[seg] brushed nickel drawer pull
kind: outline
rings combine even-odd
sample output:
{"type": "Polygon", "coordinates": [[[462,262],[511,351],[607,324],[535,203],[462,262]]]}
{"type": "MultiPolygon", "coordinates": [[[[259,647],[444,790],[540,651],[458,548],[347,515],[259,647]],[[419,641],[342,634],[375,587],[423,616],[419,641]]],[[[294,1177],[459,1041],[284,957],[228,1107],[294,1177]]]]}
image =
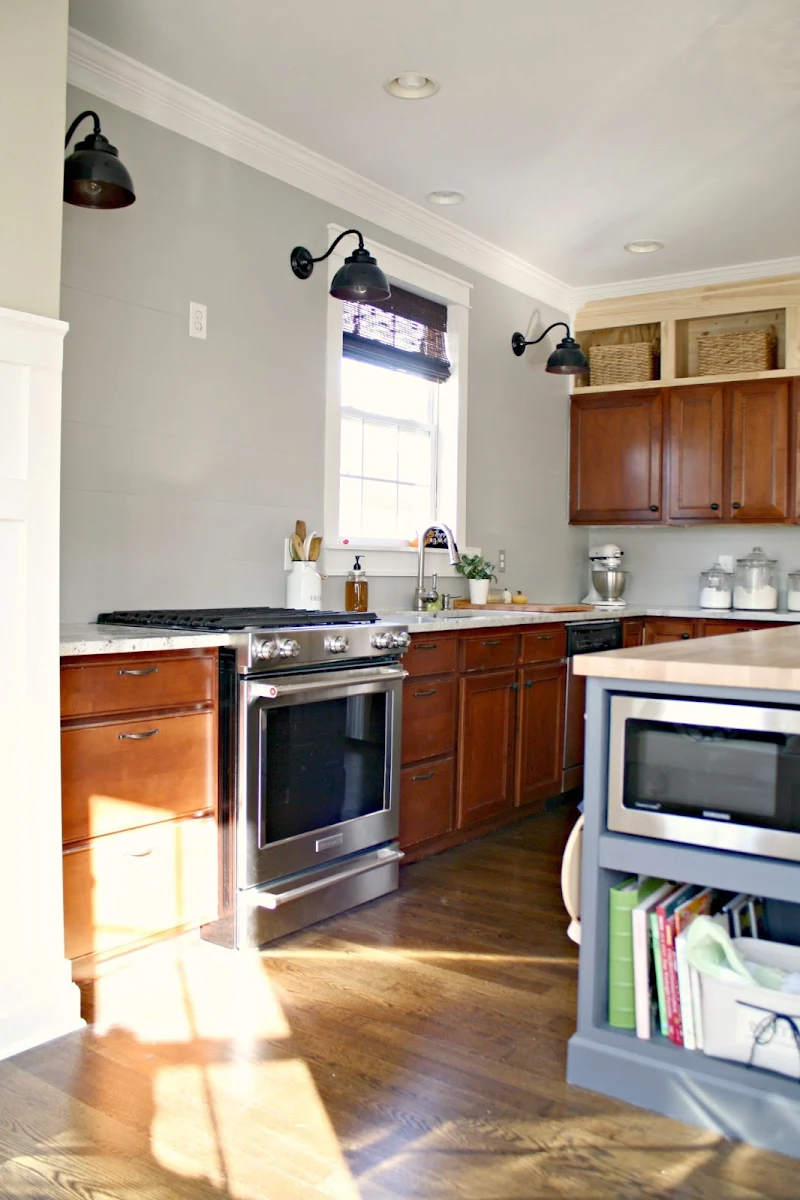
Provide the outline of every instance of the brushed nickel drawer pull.
{"type": "Polygon", "coordinates": [[[418,644],[412,647],[413,649],[421,651],[434,650],[438,647],[438,643],[430,643],[426,644],[418,644]]]}
{"type": "Polygon", "coordinates": [[[435,773],[435,770],[431,770],[426,773],[412,776],[412,781],[422,781],[427,780],[434,777],[435,773]]]}
{"type": "Polygon", "coordinates": [[[553,640],[554,635],[537,635],[537,640],[544,641],[553,640]]]}
{"type": "Polygon", "coordinates": [[[436,689],[425,690],[427,691],[414,692],[414,698],[421,697],[428,697],[432,696],[436,694],[436,689]]]}
{"type": "Polygon", "coordinates": [[[150,856],[153,852],[154,848],[152,847],[144,851],[138,852],[125,852],[123,856],[126,857],[138,858],[142,858],[150,856]]]}
{"type": "Polygon", "coordinates": [[[156,666],[149,666],[151,667],[136,669],[118,669],[118,675],[123,676],[145,676],[153,673],[157,673],[159,668],[156,666]]]}
{"type": "Polygon", "coordinates": [[[139,732],[123,733],[118,734],[118,740],[142,740],[150,738],[158,733],[158,728],[155,728],[148,731],[139,732]]]}
{"type": "Polygon", "coordinates": [[[481,644],[486,647],[491,647],[496,646],[501,644],[499,638],[494,640],[484,640],[481,644]]]}

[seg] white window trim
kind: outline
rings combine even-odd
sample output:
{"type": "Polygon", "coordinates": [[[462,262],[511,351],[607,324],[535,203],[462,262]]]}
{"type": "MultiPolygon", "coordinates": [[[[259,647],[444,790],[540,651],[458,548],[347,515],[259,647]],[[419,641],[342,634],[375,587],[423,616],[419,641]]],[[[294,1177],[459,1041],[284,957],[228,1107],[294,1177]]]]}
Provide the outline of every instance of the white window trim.
{"type": "MultiPolygon", "coordinates": [[[[344,576],[351,569],[354,552],[370,552],[369,574],[375,576],[412,576],[416,574],[417,548],[393,542],[350,539],[345,546],[334,530],[338,530],[341,401],[339,368],[342,351],[341,301],[329,296],[327,306],[324,502],[325,536],[325,573],[330,576],[344,576]]],[[[455,349],[453,372],[446,384],[440,385],[457,404],[456,460],[457,464],[456,519],[453,531],[457,541],[463,540],[466,520],[466,453],[468,332],[471,284],[368,238],[366,244],[391,282],[446,304],[448,312],[448,340],[455,349]]],[[[339,244],[328,259],[328,286],[352,249],[348,241],[339,244]]],[[[446,551],[427,550],[426,559],[441,577],[455,575],[455,570],[447,561],[446,551]]],[[[327,240],[332,241],[347,227],[330,223],[327,240]]],[[[471,548],[459,546],[465,553],[471,548]]]]}

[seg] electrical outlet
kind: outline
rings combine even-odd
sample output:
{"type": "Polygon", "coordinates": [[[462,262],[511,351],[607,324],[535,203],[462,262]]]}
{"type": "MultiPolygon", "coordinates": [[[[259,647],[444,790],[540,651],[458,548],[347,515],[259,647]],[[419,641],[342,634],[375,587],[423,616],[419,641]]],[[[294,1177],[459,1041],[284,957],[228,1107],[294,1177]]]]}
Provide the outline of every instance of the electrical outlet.
{"type": "Polygon", "coordinates": [[[498,555],[498,572],[505,572],[506,568],[506,554],[505,550],[499,550],[498,555]]]}
{"type": "Polygon", "coordinates": [[[734,564],[733,555],[717,555],[717,561],[722,568],[727,572],[732,573],[734,564]]]}
{"type": "Polygon", "coordinates": [[[190,302],[189,336],[197,338],[207,339],[207,305],[195,302],[190,302]]]}

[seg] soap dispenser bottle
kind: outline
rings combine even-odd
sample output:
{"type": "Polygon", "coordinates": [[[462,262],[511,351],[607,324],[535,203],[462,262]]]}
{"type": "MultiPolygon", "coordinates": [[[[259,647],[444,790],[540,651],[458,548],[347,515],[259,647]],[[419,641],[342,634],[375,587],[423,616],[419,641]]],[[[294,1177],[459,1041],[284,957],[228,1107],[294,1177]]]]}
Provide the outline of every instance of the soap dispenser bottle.
{"type": "Polygon", "coordinates": [[[365,571],[360,562],[361,555],[356,555],[354,565],[347,578],[345,586],[345,612],[368,612],[368,583],[365,575],[365,571]]]}

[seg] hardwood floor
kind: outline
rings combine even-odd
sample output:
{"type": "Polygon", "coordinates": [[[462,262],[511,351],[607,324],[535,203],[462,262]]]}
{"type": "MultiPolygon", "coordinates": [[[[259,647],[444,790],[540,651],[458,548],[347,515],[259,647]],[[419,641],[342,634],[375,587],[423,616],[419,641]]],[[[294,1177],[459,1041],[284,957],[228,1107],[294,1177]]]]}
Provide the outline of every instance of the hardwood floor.
{"type": "Polygon", "coordinates": [[[668,1197],[678,1200],[781,1200],[800,1195],[797,1164],[565,1084],[565,1043],[573,1028],[578,953],[567,939],[558,883],[560,856],[574,813],[562,808],[404,869],[400,892],[289,938],[260,954],[236,954],[196,940],[154,948],[83,990],[89,1028],[0,1064],[0,1195],[17,1200],[155,1200],[235,1197],[239,1200],[400,1200],[536,1200],[540,1197],[603,1200],[668,1197]]]}

